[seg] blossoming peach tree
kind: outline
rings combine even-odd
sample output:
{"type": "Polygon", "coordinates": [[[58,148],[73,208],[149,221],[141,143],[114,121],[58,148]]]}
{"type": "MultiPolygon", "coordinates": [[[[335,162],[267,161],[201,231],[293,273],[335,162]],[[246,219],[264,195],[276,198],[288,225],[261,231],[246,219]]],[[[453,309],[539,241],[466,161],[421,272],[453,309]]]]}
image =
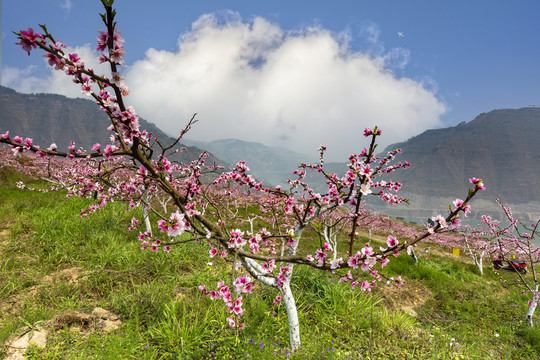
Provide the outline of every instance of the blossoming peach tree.
{"type": "MultiPolygon", "coordinates": [[[[514,216],[510,207],[506,207],[498,198],[497,200],[507,221],[503,222],[494,219],[490,216],[482,216],[482,223],[475,232],[482,234],[483,238],[489,240],[490,248],[490,253],[494,255],[495,259],[499,261],[508,261],[508,269],[513,270],[518,279],[511,285],[515,285],[521,290],[523,294],[531,296],[527,304],[528,310],[526,316],[526,322],[531,327],[534,325],[533,316],[540,300],[540,284],[535,267],[540,261],[540,248],[533,243],[538,237],[538,228],[540,224],[540,219],[533,223],[528,223],[521,221],[514,216]],[[515,256],[518,261],[526,262],[531,272],[531,276],[525,276],[516,266],[513,261],[515,256]]],[[[504,284],[509,282],[501,276],[498,269],[494,266],[493,269],[499,276],[500,279],[504,284]]]]}
{"type": "MultiPolygon", "coordinates": [[[[163,144],[146,131],[140,129],[137,114],[124,100],[130,93],[120,72],[124,55],[123,40],[114,20],[113,0],[101,0],[105,10],[101,16],[106,28],[97,36],[99,61],[110,66],[110,75],[97,74],[75,53],[68,53],[63,43],[56,40],[42,24],[40,33],[30,29],[16,33],[19,45],[30,55],[31,51],[38,48],[44,52],[50,66],[72,78],[85,94],[92,97],[110,119],[111,144],[94,144],[90,151],[78,148],[74,143],[64,152],[53,145],[46,148],[34,144],[32,139],[12,136],[7,132],[0,134],[0,143],[8,144],[16,155],[28,150],[38,159],[61,158],[76,165],[54,173],[58,182],[76,196],[94,197],[95,203],[82,214],[94,211],[119,198],[129,202],[132,207],[141,206],[157,215],[157,231],[141,231],[138,236],[143,249],[171,251],[172,245],[188,241],[206,241],[209,245],[209,258],[228,260],[233,275],[230,281],[220,280],[215,288],[201,284],[198,288],[209,298],[223,300],[230,314],[228,321],[231,327],[243,328],[243,297],[252,292],[255,280],[280,292],[276,301],[282,301],[287,311],[291,348],[294,352],[300,345],[300,328],[295,301],[291,288],[291,279],[295,265],[306,266],[314,270],[329,272],[353,288],[369,291],[383,280],[402,284],[402,278],[387,278],[382,270],[392,257],[434,234],[459,224],[459,215],[478,191],[485,189],[480,179],[471,179],[472,186],[466,198],[455,202],[448,215],[435,217],[422,233],[403,241],[389,235],[384,246],[377,248],[360,240],[359,231],[365,217],[364,196],[375,196],[392,205],[406,200],[396,194],[402,184],[384,179],[387,175],[410,166],[407,162],[393,163],[400,149],[392,150],[380,159],[376,154],[376,141],[382,130],[366,128],[363,134],[369,141],[368,147],[348,158],[348,171],[341,176],[327,172],[324,163],[325,146],[320,146],[320,161],[315,164],[301,164],[286,188],[267,188],[251,176],[246,164],[240,161],[232,171],[217,173],[213,180],[205,183],[202,176],[205,171],[215,171],[216,167],[205,164],[206,154],[188,164],[171,160],[182,138],[196,121],[193,116],[172,144],[163,144]],[[326,190],[322,193],[316,192],[305,180],[307,172],[314,172],[326,182],[326,190]],[[320,237],[304,238],[302,233],[312,224],[322,231],[320,237]],[[234,192],[249,193],[250,200],[240,202],[234,192]],[[161,197],[163,206],[159,209],[149,197],[161,197]],[[243,222],[251,225],[247,228],[239,225],[243,222]],[[335,236],[338,231],[344,236],[335,236]]],[[[135,218],[130,227],[137,227],[135,218]]]]}

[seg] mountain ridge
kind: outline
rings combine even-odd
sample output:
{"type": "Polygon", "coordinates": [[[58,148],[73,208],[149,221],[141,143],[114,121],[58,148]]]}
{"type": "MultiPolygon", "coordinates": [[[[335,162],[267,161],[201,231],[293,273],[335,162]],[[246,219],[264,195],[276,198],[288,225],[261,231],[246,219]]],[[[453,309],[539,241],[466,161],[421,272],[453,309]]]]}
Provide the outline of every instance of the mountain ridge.
{"type": "MultiPolygon", "coordinates": [[[[35,144],[45,148],[54,142],[59,149],[67,149],[72,139],[76,146],[89,150],[94,143],[109,144],[111,132],[107,130],[110,121],[106,114],[91,100],[79,98],[70,98],[56,94],[24,94],[0,85],[0,133],[9,131],[12,136],[17,135],[32,138],[35,144]]],[[[165,144],[169,144],[176,141],[153,124],[139,117],[141,129],[145,129],[165,144]]],[[[187,146],[185,151],[173,155],[174,160],[188,162],[197,159],[204,150],[191,146],[187,146]]],[[[211,154],[205,162],[225,165],[222,161],[211,154]]]]}
{"type": "MultiPolygon", "coordinates": [[[[488,208],[497,209],[495,199],[499,199],[506,205],[512,205],[519,208],[528,207],[530,211],[526,209],[521,210],[531,221],[540,215],[540,144],[537,140],[540,130],[540,108],[528,107],[519,109],[499,109],[480,114],[469,122],[464,122],[452,127],[428,130],[403,142],[391,145],[386,150],[398,147],[402,150],[402,158],[412,163],[411,169],[393,174],[393,178],[403,183],[403,194],[415,198],[422,197],[423,208],[432,210],[444,199],[463,197],[470,185],[469,178],[475,177],[484,179],[487,190],[478,194],[475,201],[480,203],[482,211],[488,208]]],[[[421,206],[415,206],[418,211],[421,206]]]]}
{"type": "MultiPolygon", "coordinates": [[[[529,220],[536,220],[540,214],[540,144],[537,140],[540,130],[540,108],[529,107],[518,109],[500,109],[480,114],[472,120],[452,127],[428,130],[405,141],[391,145],[386,150],[398,147],[402,149],[396,160],[410,162],[412,166],[405,171],[393,172],[389,178],[404,183],[400,194],[411,199],[411,205],[389,207],[381,205],[379,201],[369,201],[370,206],[394,216],[409,217],[422,217],[435,215],[446,208],[456,197],[464,198],[470,185],[468,179],[472,177],[482,178],[486,184],[487,190],[478,194],[473,203],[476,218],[482,213],[495,213],[498,209],[495,199],[499,199],[529,220]]],[[[11,134],[34,138],[34,143],[46,147],[53,141],[61,148],[67,148],[71,139],[76,140],[76,145],[90,148],[95,142],[108,143],[110,134],[106,129],[109,124],[108,118],[92,101],[84,99],[73,99],[54,94],[21,94],[9,88],[0,87],[0,133],[9,130],[11,134]]],[[[293,177],[293,171],[302,163],[318,162],[317,153],[311,156],[294,152],[284,148],[267,146],[259,142],[234,139],[220,139],[212,141],[200,141],[186,138],[180,142],[188,148],[179,161],[187,162],[196,159],[205,150],[212,154],[207,163],[216,163],[228,168],[241,160],[246,161],[252,175],[269,186],[286,185],[286,180],[293,177]]],[[[140,118],[141,126],[166,143],[175,140],[152,124],[140,118]]],[[[346,163],[326,162],[324,168],[341,176],[348,170],[346,163]]],[[[317,191],[324,191],[326,186],[319,176],[311,174],[306,179],[317,191]]]]}

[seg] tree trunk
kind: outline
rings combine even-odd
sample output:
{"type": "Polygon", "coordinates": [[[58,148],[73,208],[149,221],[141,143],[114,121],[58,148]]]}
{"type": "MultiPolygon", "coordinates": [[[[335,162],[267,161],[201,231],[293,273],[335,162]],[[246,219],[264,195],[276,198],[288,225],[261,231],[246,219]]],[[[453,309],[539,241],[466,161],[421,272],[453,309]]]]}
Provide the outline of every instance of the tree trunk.
{"type": "Polygon", "coordinates": [[[530,302],[529,304],[529,308],[526,316],[526,320],[529,326],[533,328],[533,321],[532,319],[537,306],[540,299],[539,284],[536,284],[533,298],[530,302]]]}
{"type": "Polygon", "coordinates": [[[471,247],[466,236],[464,236],[464,240],[468,250],[478,269],[479,269],[480,275],[483,275],[483,258],[485,255],[485,249],[483,250],[482,251],[480,255],[478,255],[472,251],[471,247]]]}
{"type": "Polygon", "coordinates": [[[152,236],[152,229],[149,217],[149,214],[145,204],[141,204],[142,208],[143,218],[145,223],[146,231],[150,233],[150,236],[152,236]]]}
{"type": "Polygon", "coordinates": [[[477,265],[481,276],[482,274],[483,276],[483,253],[480,258],[478,260],[477,265]]]}
{"type": "Polygon", "coordinates": [[[282,296],[282,300],[285,306],[287,313],[289,329],[291,351],[294,352],[299,349],[300,345],[300,329],[297,310],[296,303],[290,287],[290,280],[281,285],[280,289],[282,296]]]}
{"type": "MultiPolygon", "coordinates": [[[[293,352],[299,349],[301,344],[300,335],[300,328],[296,303],[290,285],[294,267],[294,263],[286,263],[290,270],[285,275],[287,279],[281,286],[277,286],[276,277],[267,275],[258,262],[250,258],[242,257],[241,261],[245,269],[260,282],[268,286],[276,288],[279,290],[282,296],[282,301],[286,309],[288,319],[290,343],[291,351],[293,352]]],[[[295,243],[288,248],[288,256],[292,256],[296,255],[296,251],[303,231],[303,227],[298,227],[295,232],[296,234],[295,243]]]]}
{"type": "Polygon", "coordinates": [[[152,236],[152,229],[149,217],[149,213],[147,207],[148,205],[149,207],[149,203],[151,200],[147,192],[144,192],[142,200],[143,200],[142,204],[140,204],[142,211],[143,218],[147,232],[152,236]]]}
{"type": "Polygon", "coordinates": [[[414,265],[418,265],[419,258],[430,250],[430,247],[425,248],[420,254],[416,255],[416,254],[414,250],[415,249],[411,249],[411,253],[410,256],[413,257],[414,261],[414,265]]]}
{"type": "Polygon", "coordinates": [[[338,258],[337,257],[337,232],[335,232],[329,227],[323,223],[322,228],[323,226],[323,234],[325,241],[329,243],[331,247],[333,258],[334,259],[338,258]]]}
{"type": "MultiPolygon", "coordinates": [[[[290,341],[291,351],[294,352],[299,349],[301,343],[300,338],[300,329],[296,304],[295,300],[290,287],[294,265],[293,263],[286,263],[290,270],[286,275],[287,280],[279,289],[282,294],[282,300],[286,309],[288,318],[290,341]]],[[[295,229],[296,238],[294,244],[289,247],[288,252],[288,256],[295,256],[303,231],[303,227],[300,226],[295,229]]]]}
{"type": "Polygon", "coordinates": [[[300,329],[296,304],[295,300],[290,287],[290,277],[292,276],[292,264],[288,264],[291,268],[288,276],[288,280],[279,287],[277,286],[276,277],[266,275],[261,266],[255,260],[248,258],[241,258],[243,265],[250,274],[254,276],[257,280],[266,285],[272,287],[277,288],[280,292],[282,296],[282,301],[285,307],[287,314],[289,327],[290,343],[291,351],[293,352],[299,349],[301,343],[300,340],[300,329]]]}

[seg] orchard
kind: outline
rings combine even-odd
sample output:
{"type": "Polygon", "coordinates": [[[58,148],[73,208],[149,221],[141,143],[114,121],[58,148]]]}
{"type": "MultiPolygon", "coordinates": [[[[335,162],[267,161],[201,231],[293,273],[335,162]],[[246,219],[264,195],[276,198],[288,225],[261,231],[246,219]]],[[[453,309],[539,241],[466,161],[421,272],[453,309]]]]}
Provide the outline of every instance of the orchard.
{"type": "MultiPolygon", "coordinates": [[[[128,105],[129,89],[122,76],[125,53],[121,33],[117,26],[112,0],[101,0],[104,7],[102,18],[105,28],[99,31],[97,46],[100,62],[109,64],[110,74],[97,74],[75,53],[68,53],[65,46],[41,25],[39,31],[31,28],[17,32],[18,43],[28,55],[41,50],[51,67],[71,78],[110,119],[111,143],[93,145],[92,149],[81,149],[74,142],[66,149],[58,149],[55,144],[35,144],[23,134],[0,133],[0,143],[9,145],[11,152],[1,152],[3,165],[9,165],[52,184],[50,190],[67,189],[68,195],[93,199],[93,205],[81,210],[80,216],[86,217],[116,201],[126,202],[128,209],[143,209],[143,219],[133,218],[130,225],[126,236],[133,237],[142,251],[175,252],[175,245],[190,242],[203,242],[209,245],[208,262],[222,262],[230,267],[230,278],[215,279],[213,284],[198,284],[199,291],[213,301],[221,302],[229,313],[228,324],[237,333],[250,324],[250,317],[244,306],[246,299],[256,288],[256,283],[275,289],[276,302],[284,305],[287,314],[290,349],[296,352],[301,346],[301,326],[291,282],[296,266],[307,267],[312,273],[323,271],[336,278],[336,286],[346,285],[358,291],[370,291],[376,287],[383,289],[403,284],[404,278],[386,276],[385,268],[391,260],[403,253],[413,254],[415,246],[431,237],[442,243],[469,249],[480,269],[487,254],[505,254],[519,252],[532,264],[538,260],[538,254],[530,241],[536,234],[538,223],[532,225],[527,233],[511,234],[517,222],[505,207],[510,224],[506,229],[486,217],[482,230],[461,230],[461,219],[469,213],[471,199],[486,187],[481,179],[470,178],[471,188],[464,198],[455,200],[446,215],[435,216],[422,228],[414,231],[389,227],[391,222],[369,213],[365,206],[366,197],[376,197],[390,205],[408,201],[397,194],[403,185],[391,179],[393,173],[410,167],[409,162],[397,160],[402,151],[395,149],[381,156],[376,153],[377,140],[383,133],[378,127],[368,128],[357,138],[365,140],[366,146],[347,159],[348,171],[344,174],[328,173],[324,162],[325,146],[319,147],[320,160],[313,164],[300,164],[287,182],[287,187],[266,187],[249,174],[249,165],[240,160],[231,172],[206,162],[207,153],[188,163],[173,160],[181,148],[181,140],[197,122],[196,117],[189,118],[173,143],[165,144],[140,127],[136,110],[128,105]],[[390,232],[383,247],[360,240],[359,232],[364,229],[390,232]],[[310,172],[325,181],[326,191],[317,193],[305,179],[310,172]],[[444,233],[462,231],[463,240],[450,244],[444,233]],[[27,163],[21,167],[23,157],[27,163]]],[[[526,320],[530,323],[540,295],[533,265],[533,283],[523,280],[523,289],[532,295],[526,320]]]]}

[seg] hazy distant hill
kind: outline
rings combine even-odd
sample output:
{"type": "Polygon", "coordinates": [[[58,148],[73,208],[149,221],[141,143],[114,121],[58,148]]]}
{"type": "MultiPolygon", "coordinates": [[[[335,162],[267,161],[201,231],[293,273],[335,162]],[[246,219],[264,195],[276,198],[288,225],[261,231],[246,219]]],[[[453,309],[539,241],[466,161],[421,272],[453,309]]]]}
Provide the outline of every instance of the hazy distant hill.
{"type": "MultiPolygon", "coordinates": [[[[0,134],[9,131],[11,136],[16,135],[33,138],[35,144],[46,147],[55,142],[59,149],[67,150],[71,139],[75,141],[77,147],[82,147],[89,150],[94,143],[109,144],[111,132],[106,129],[111,123],[108,118],[93,101],[80,98],[76,99],[54,94],[22,94],[8,88],[0,86],[0,134]]],[[[166,145],[175,141],[154,125],[140,118],[141,129],[146,129],[166,145]]],[[[188,147],[185,153],[181,153],[180,161],[189,161],[197,158],[203,150],[194,147],[188,147]]],[[[212,157],[207,161],[221,163],[218,159],[212,157]]]]}
{"type": "Polygon", "coordinates": [[[393,177],[403,182],[404,186],[403,190],[414,202],[402,213],[406,216],[448,205],[448,198],[464,197],[469,184],[468,179],[474,176],[484,180],[488,190],[481,193],[475,202],[477,209],[486,209],[494,206],[493,199],[498,198],[505,203],[514,205],[514,209],[522,214],[528,214],[532,220],[540,215],[540,108],[522,108],[497,110],[481,114],[470,122],[443,129],[429,130],[404,142],[389,147],[400,147],[403,152],[400,158],[409,161],[412,166],[409,170],[398,173],[393,177]]]}
{"type": "Polygon", "coordinates": [[[206,142],[186,139],[185,143],[206,149],[233,166],[241,160],[245,161],[253,175],[260,180],[272,185],[285,185],[287,179],[294,179],[293,172],[302,163],[315,161],[317,156],[301,154],[282,148],[276,147],[271,147],[255,142],[251,142],[235,139],[224,139],[206,142]]]}

